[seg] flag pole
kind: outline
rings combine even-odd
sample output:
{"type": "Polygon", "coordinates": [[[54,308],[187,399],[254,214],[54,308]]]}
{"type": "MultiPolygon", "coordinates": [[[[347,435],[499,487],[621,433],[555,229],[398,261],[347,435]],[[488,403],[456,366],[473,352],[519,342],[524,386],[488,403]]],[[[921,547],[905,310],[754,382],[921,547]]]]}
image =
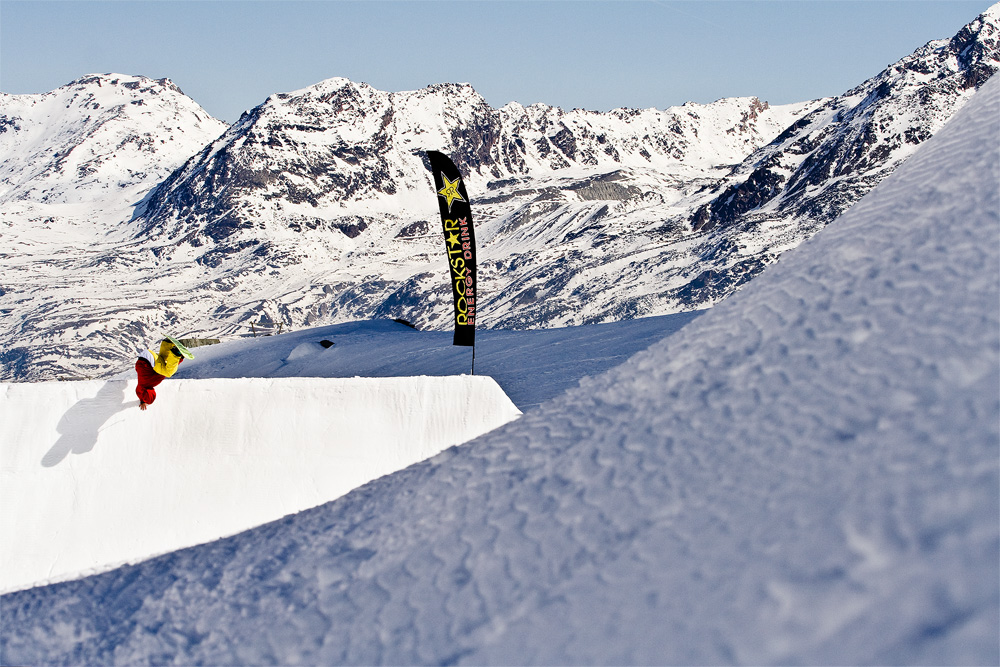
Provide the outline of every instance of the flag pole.
{"type": "MultiPolygon", "coordinates": [[[[474,376],[475,374],[475,350],[476,352],[475,338],[473,338],[472,345],[472,356],[471,371],[471,375],[474,376]]],[[[479,301],[478,284],[477,280],[477,301],[479,301]]]]}
{"type": "Polygon", "coordinates": [[[441,216],[455,312],[453,345],[473,347],[472,364],[472,374],[474,374],[475,348],[476,302],[479,298],[476,267],[476,247],[470,200],[460,172],[450,158],[437,151],[427,151],[441,216]]]}

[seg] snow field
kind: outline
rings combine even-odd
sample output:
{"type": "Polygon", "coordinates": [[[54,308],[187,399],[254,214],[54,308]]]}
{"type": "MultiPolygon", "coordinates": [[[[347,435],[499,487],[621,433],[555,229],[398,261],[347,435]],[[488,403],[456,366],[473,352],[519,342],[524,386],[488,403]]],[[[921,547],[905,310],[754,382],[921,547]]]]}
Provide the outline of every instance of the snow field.
{"type": "Polygon", "coordinates": [[[496,428],[520,414],[497,384],[486,376],[361,379],[320,378],[168,380],[159,385],[157,401],[145,412],[138,410],[134,381],[124,380],[0,385],[0,560],[0,589],[4,592],[72,578],[232,534],[336,498],[361,485],[496,428]]]}

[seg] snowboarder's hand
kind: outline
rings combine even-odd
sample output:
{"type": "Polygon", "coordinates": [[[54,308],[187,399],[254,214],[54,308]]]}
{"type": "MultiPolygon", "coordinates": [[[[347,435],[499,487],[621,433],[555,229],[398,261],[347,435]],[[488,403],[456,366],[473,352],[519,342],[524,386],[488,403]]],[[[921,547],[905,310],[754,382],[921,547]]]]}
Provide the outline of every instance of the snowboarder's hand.
{"type": "Polygon", "coordinates": [[[140,410],[141,410],[145,411],[147,408],[147,404],[143,402],[140,402],[140,410]]]}

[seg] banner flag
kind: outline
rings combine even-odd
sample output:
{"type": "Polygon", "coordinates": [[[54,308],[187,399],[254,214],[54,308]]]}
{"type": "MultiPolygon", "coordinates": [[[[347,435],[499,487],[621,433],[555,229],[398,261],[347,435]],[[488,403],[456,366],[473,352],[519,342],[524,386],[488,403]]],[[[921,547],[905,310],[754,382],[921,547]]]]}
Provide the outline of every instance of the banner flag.
{"type": "Polygon", "coordinates": [[[454,300],[455,322],[453,345],[475,346],[476,301],[478,288],[476,270],[476,250],[470,203],[461,175],[451,160],[440,152],[428,150],[442,221],[454,300]]]}

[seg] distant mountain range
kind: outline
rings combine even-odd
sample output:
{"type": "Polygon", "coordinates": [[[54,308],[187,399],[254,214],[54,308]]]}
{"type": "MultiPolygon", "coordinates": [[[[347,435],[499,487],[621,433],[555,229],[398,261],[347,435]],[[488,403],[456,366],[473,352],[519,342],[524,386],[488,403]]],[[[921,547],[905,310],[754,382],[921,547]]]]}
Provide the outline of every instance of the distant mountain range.
{"type": "Polygon", "coordinates": [[[125,366],[137,348],[164,333],[224,336],[247,332],[250,322],[298,327],[380,317],[402,317],[422,328],[444,328],[451,305],[426,150],[450,154],[465,175],[475,217],[480,263],[480,327],[529,328],[594,323],[708,307],[728,295],[850,207],[937,131],[1000,66],[1000,4],[973,20],[951,39],[931,42],[842,96],[776,107],[752,97],[657,110],[569,111],[543,105],[491,107],[469,84],[441,84],[417,91],[389,93],[340,78],[271,97],[229,126],[212,118],[169,81],[113,74],[88,76],[45,95],[0,95],[0,261],[0,380],[102,377],[125,366]]]}

